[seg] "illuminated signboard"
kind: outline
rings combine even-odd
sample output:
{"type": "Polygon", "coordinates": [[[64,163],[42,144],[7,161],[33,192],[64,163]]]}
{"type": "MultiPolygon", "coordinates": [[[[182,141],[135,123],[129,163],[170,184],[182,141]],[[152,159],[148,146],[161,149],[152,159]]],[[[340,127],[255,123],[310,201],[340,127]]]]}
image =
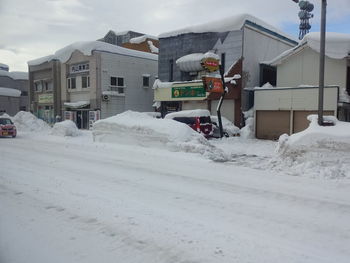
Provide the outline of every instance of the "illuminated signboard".
{"type": "Polygon", "coordinates": [[[215,58],[211,57],[206,58],[202,59],[201,64],[204,69],[209,72],[214,72],[218,70],[219,68],[219,60],[215,58]]]}
{"type": "Polygon", "coordinates": [[[177,86],[176,84],[174,85],[173,85],[171,93],[172,98],[191,98],[206,97],[206,93],[203,84],[198,85],[193,85],[187,84],[189,85],[185,85],[177,86]]]}
{"type": "Polygon", "coordinates": [[[221,78],[209,77],[204,77],[203,79],[203,83],[204,81],[206,91],[212,93],[222,93],[224,92],[223,85],[221,78]]]}

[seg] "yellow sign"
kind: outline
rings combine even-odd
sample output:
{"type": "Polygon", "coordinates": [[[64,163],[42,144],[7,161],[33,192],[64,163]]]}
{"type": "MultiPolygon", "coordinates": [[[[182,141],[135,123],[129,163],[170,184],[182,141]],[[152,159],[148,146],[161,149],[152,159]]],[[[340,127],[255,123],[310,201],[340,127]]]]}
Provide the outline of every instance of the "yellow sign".
{"type": "Polygon", "coordinates": [[[214,72],[218,70],[219,69],[219,65],[220,63],[218,59],[210,57],[202,59],[201,64],[203,68],[209,72],[214,72]]]}
{"type": "Polygon", "coordinates": [[[39,104],[53,104],[54,99],[53,98],[53,94],[39,94],[38,99],[39,104]]]}

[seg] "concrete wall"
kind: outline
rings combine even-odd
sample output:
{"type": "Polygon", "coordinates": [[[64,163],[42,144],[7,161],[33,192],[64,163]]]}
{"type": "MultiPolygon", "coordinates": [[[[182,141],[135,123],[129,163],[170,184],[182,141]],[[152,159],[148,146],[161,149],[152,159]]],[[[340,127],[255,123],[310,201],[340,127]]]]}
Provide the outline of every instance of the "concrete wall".
{"type": "MultiPolygon", "coordinates": [[[[319,54],[308,47],[306,47],[298,53],[289,57],[288,59],[284,61],[279,65],[277,65],[277,86],[282,87],[293,87],[301,85],[309,85],[318,86],[319,78],[319,54]]],[[[336,85],[340,87],[340,92],[346,88],[346,77],[347,63],[346,59],[337,60],[326,57],[325,64],[325,85],[336,85]]]]}
{"type": "Polygon", "coordinates": [[[162,81],[170,81],[170,72],[169,61],[173,59],[173,80],[182,81],[190,80],[189,74],[181,73],[175,62],[180,57],[193,53],[205,53],[209,51],[216,51],[213,49],[218,48],[217,52],[218,54],[227,52],[226,59],[229,62],[227,64],[236,59],[237,54],[241,53],[241,47],[240,43],[242,39],[240,35],[240,30],[234,33],[230,32],[216,33],[217,32],[196,33],[190,33],[177,36],[159,39],[159,62],[158,69],[159,79],[162,81]],[[238,44],[234,42],[238,40],[238,44]],[[236,47],[237,51],[233,51],[236,47]]]}
{"type": "Polygon", "coordinates": [[[107,102],[102,102],[101,107],[102,111],[101,113],[103,118],[120,113],[127,110],[141,111],[142,112],[153,111],[153,106],[154,93],[152,87],[153,84],[157,75],[158,61],[136,57],[101,52],[101,88],[102,92],[110,90],[110,77],[124,77],[124,89],[125,95],[109,96],[112,98],[107,102]],[[150,74],[150,87],[143,87],[143,74],[150,74]]]}

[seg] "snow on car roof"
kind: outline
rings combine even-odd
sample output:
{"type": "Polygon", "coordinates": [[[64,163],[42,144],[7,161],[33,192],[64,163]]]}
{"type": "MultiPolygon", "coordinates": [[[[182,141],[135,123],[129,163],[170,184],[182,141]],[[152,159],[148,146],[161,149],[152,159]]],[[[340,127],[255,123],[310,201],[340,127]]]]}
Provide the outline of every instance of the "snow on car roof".
{"type": "Polygon", "coordinates": [[[165,116],[166,119],[172,119],[176,117],[201,117],[206,116],[204,117],[210,116],[210,114],[209,110],[201,109],[198,109],[194,110],[187,110],[170,113],[165,116]]]}

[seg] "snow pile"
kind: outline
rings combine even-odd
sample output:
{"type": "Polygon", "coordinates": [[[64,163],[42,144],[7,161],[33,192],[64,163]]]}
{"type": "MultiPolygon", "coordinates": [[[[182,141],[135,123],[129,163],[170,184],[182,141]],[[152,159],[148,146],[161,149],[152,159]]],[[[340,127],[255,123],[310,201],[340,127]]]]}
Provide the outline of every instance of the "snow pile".
{"type": "Polygon", "coordinates": [[[197,109],[193,110],[186,110],[170,113],[165,116],[165,119],[172,119],[178,117],[205,117],[210,116],[210,112],[208,110],[202,109],[197,109]]]}
{"type": "Polygon", "coordinates": [[[226,161],[226,159],[223,152],[212,145],[203,136],[196,132],[188,126],[182,123],[169,119],[158,119],[143,113],[131,111],[127,111],[117,115],[94,123],[92,132],[94,141],[132,145],[140,145],[146,147],[166,148],[170,150],[190,152],[203,154],[209,158],[216,161],[226,161]]]}
{"type": "MultiPolygon", "coordinates": [[[[240,134],[240,129],[234,125],[231,121],[226,118],[222,116],[221,115],[222,124],[224,132],[228,132],[226,133],[230,136],[236,136],[240,134]]],[[[218,117],[216,116],[211,116],[211,121],[217,123],[215,124],[219,125],[218,117]]]]}
{"type": "Polygon", "coordinates": [[[147,42],[152,53],[157,53],[158,55],[159,51],[159,48],[158,48],[154,45],[152,41],[148,40],[150,41],[147,41],[147,42]]]}
{"type": "MultiPolygon", "coordinates": [[[[330,58],[337,59],[342,59],[347,57],[350,52],[350,34],[338,33],[330,32],[326,32],[326,40],[325,55],[330,58]]],[[[268,61],[261,62],[262,64],[275,65],[273,66],[279,65],[287,58],[291,55],[297,52],[306,47],[310,47],[313,50],[319,53],[320,51],[320,32],[311,32],[306,35],[299,44],[295,47],[285,51],[272,60],[268,61]]]]}
{"type": "Polygon", "coordinates": [[[317,115],[309,115],[308,119],[310,123],[309,127],[303,131],[289,136],[285,134],[280,137],[277,148],[275,157],[271,162],[272,167],[285,170],[286,166],[289,167],[288,171],[294,175],[309,174],[312,176],[318,176],[330,178],[350,178],[350,123],[338,121],[334,116],[324,116],[325,121],[331,121],[336,125],[332,126],[319,126],[317,122],[317,115]]]}
{"type": "Polygon", "coordinates": [[[107,43],[98,41],[82,41],[80,42],[76,42],[61,49],[55,52],[55,54],[34,60],[28,61],[28,66],[39,65],[45,62],[48,62],[52,60],[58,60],[63,63],[67,62],[70,58],[73,52],[77,50],[87,56],[91,56],[93,51],[98,51],[111,53],[142,58],[153,60],[158,60],[158,55],[140,51],[125,48],[107,43]]]}
{"type": "Polygon", "coordinates": [[[66,120],[64,121],[55,123],[51,131],[52,136],[53,135],[60,136],[68,136],[75,137],[81,135],[81,133],[74,122],[70,120],[66,120]]]}
{"type": "Polygon", "coordinates": [[[15,115],[12,119],[15,124],[18,131],[23,132],[39,132],[37,131],[44,132],[48,131],[47,132],[51,129],[49,125],[45,122],[43,120],[39,119],[31,113],[30,112],[20,111],[15,115]]]}
{"type": "Polygon", "coordinates": [[[182,72],[183,71],[189,72],[194,71],[199,71],[203,70],[202,62],[204,59],[211,58],[218,60],[219,60],[219,56],[218,55],[211,52],[206,52],[205,54],[201,53],[194,53],[183,56],[176,60],[176,64],[182,72]]]}
{"type": "Polygon", "coordinates": [[[147,35],[138,36],[140,37],[131,38],[129,42],[135,44],[139,44],[145,42],[147,39],[158,40],[158,38],[154,36],[149,35],[145,34],[147,35]]]}
{"type": "Polygon", "coordinates": [[[249,111],[243,112],[245,120],[245,125],[240,131],[240,136],[245,139],[251,139],[255,138],[255,124],[254,111],[252,107],[249,111]]]}
{"type": "Polygon", "coordinates": [[[8,88],[0,87],[0,96],[16,97],[20,97],[21,93],[21,91],[16,89],[10,88],[8,88]]]}

